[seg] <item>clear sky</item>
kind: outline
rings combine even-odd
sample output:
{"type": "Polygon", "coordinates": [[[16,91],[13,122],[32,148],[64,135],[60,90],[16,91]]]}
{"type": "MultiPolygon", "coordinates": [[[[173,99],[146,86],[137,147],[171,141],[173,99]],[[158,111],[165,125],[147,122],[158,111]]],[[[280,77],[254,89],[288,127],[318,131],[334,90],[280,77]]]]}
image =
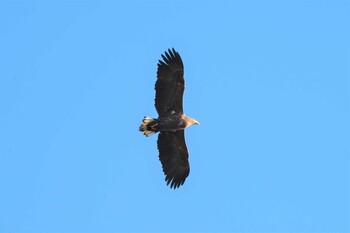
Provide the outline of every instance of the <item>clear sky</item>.
{"type": "Polygon", "coordinates": [[[0,1],[0,232],[255,232],[350,232],[349,103],[350,55],[350,5],[349,1],[296,0],[292,1],[130,1],[0,1]],[[190,154],[191,174],[181,188],[173,190],[166,186],[156,146],[157,136],[145,137],[137,129],[144,115],[158,117],[154,108],[154,87],[158,59],[165,50],[172,47],[179,51],[184,63],[186,84],[184,106],[186,114],[195,118],[201,123],[186,130],[186,139],[190,154]]]}

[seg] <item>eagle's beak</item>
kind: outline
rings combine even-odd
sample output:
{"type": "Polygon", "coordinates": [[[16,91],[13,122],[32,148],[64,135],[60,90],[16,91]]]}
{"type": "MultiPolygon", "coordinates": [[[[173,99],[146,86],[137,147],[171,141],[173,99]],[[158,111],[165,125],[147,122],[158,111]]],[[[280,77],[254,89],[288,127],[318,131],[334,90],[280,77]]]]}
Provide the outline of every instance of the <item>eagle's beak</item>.
{"type": "Polygon", "coordinates": [[[198,121],[195,121],[195,124],[201,125],[200,124],[198,121]]]}

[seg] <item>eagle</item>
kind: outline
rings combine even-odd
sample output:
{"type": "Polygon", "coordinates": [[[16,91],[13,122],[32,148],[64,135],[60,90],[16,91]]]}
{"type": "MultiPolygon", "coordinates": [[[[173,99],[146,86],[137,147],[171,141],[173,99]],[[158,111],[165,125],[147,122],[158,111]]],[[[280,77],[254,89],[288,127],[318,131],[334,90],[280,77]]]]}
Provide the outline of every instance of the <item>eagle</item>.
{"type": "Polygon", "coordinates": [[[183,185],[189,174],[190,170],[188,159],[188,151],[185,140],[184,129],[194,124],[200,124],[195,119],[185,115],[183,108],[183,96],[185,87],[184,74],[184,68],[182,60],[178,52],[173,47],[172,50],[168,49],[165,53],[161,55],[162,60],[158,60],[157,79],[155,85],[155,107],[158,114],[158,118],[144,117],[139,129],[144,135],[149,136],[159,132],[157,143],[159,154],[159,159],[161,163],[167,185],[175,189],[183,185]]]}

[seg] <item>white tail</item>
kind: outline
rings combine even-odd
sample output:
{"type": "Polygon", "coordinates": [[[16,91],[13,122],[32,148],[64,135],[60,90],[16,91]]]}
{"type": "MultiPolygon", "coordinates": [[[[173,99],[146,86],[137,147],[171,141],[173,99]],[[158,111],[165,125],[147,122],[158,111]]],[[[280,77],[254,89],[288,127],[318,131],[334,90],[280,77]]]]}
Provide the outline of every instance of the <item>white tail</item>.
{"type": "Polygon", "coordinates": [[[141,124],[139,128],[139,131],[143,132],[144,135],[149,136],[155,134],[155,131],[152,130],[148,128],[148,124],[155,121],[156,120],[150,117],[145,116],[143,119],[141,124]]]}

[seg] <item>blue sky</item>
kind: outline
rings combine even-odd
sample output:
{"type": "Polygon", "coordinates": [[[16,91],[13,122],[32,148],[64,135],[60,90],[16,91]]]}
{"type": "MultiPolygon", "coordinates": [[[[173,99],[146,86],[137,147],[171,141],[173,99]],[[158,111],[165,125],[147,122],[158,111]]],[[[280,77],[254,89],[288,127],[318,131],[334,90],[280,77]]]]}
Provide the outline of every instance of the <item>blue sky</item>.
{"type": "Polygon", "coordinates": [[[349,106],[350,98],[349,1],[241,1],[0,1],[0,232],[333,232],[350,232],[349,106]],[[184,62],[186,83],[184,106],[187,115],[194,117],[202,124],[186,129],[186,139],[190,154],[191,174],[180,189],[172,190],[165,184],[156,146],[157,136],[147,138],[137,131],[143,115],[157,116],[154,107],[154,84],[156,77],[156,65],[161,53],[172,47],[178,50],[184,62]]]}

